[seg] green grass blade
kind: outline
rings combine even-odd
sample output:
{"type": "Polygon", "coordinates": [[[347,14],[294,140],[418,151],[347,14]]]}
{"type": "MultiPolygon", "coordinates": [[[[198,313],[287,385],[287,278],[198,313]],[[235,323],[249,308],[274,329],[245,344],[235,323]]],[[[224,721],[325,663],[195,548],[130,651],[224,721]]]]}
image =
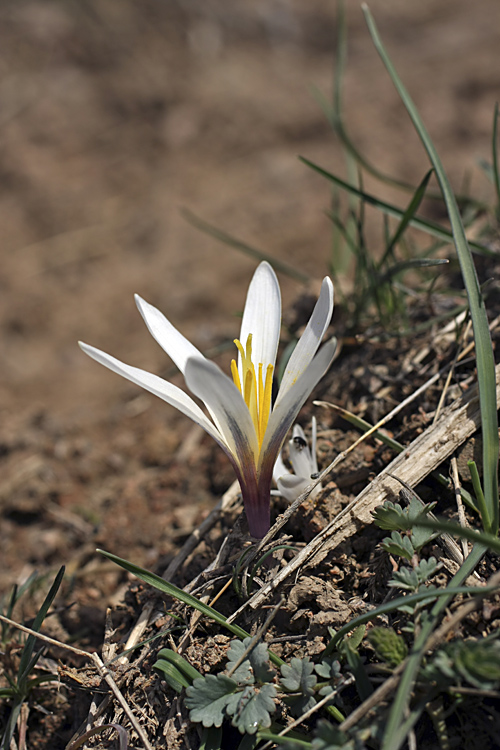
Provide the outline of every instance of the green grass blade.
{"type": "Polygon", "coordinates": [[[477,505],[479,510],[483,525],[486,531],[491,531],[491,527],[492,525],[488,507],[485,501],[477,467],[475,461],[468,461],[467,465],[469,469],[474,490],[477,501],[477,505]]]}
{"type": "Polygon", "coordinates": [[[448,259],[415,258],[402,261],[399,262],[389,268],[380,278],[379,283],[382,284],[387,282],[394,276],[398,274],[411,269],[420,268],[432,267],[434,266],[445,265],[449,263],[448,259]]]}
{"type": "Polygon", "coordinates": [[[153,665],[154,669],[161,671],[163,679],[168,683],[170,687],[178,693],[192,684],[193,683],[170,662],[165,659],[158,659],[153,665]]]}
{"type": "Polygon", "coordinates": [[[222,736],[222,727],[215,727],[213,726],[208,728],[204,727],[202,730],[201,742],[199,750],[221,750],[222,736]]]}
{"type": "Polygon", "coordinates": [[[4,729],[4,733],[0,745],[0,750],[8,750],[11,746],[11,741],[15,731],[16,725],[22,706],[23,700],[17,699],[12,706],[11,710],[4,729]]]}
{"type": "Polygon", "coordinates": [[[333,96],[333,106],[329,106],[323,97],[317,94],[316,98],[336,135],[343,146],[348,157],[353,160],[363,169],[382,183],[410,192],[414,190],[413,186],[389,175],[383,173],[364,156],[355,145],[349,136],[344,123],[343,108],[343,83],[347,61],[347,24],[345,14],[345,3],[340,0],[337,7],[337,50],[335,58],[333,96]]]}
{"type": "Polygon", "coordinates": [[[468,527],[463,527],[456,523],[439,519],[419,519],[415,526],[432,529],[438,532],[447,533],[454,536],[465,539],[476,545],[480,545],[489,549],[500,555],[500,540],[497,536],[490,533],[477,531],[468,527]]]}
{"type": "MultiPolygon", "coordinates": [[[[454,596],[468,594],[472,595],[477,594],[483,595],[488,592],[492,593],[497,590],[495,587],[485,588],[484,586],[475,588],[458,586],[453,588],[427,590],[405,596],[401,596],[386,603],[355,618],[338,630],[327,645],[327,646],[321,657],[326,657],[332,654],[337,646],[346,635],[356,628],[369,622],[375,618],[395,611],[400,607],[419,603],[426,600],[431,600],[446,596],[454,596]]],[[[456,524],[447,524],[431,521],[428,523],[423,524],[418,523],[418,526],[424,526],[439,531],[441,526],[452,527],[447,529],[448,533],[455,533],[455,528],[456,524]]]]}
{"type": "Polygon", "coordinates": [[[496,533],[499,527],[498,467],[499,447],[496,394],[495,364],[485,305],[457,203],[439,156],[414,104],[399,77],[382,44],[372,17],[366,5],[362,6],[372,39],[379,54],[426,150],[442,192],[448,213],[457,254],[468,298],[475,342],[483,441],[483,472],[484,494],[491,522],[491,532],[496,533]]]}
{"type": "MultiPolygon", "coordinates": [[[[64,575],[65,568],[63,565],[58,572],[54,581],[34,621],[31,629],[37,632],[39,631],[50,607],[58,591],[64,575]]],[[[19,664],[18,675],[18,686],[21,687],[21,683],[25,681],[33,665],[33,653],[36,640],[36,636],[29,635],[23,650],[19,664]]]]}
{"type": "MultiPolygon", "coordinates": [[[[277,745],[286,745],[291,742],[290,737],[291,733],[289,733],[285,736],[280,736],[268,730],[258,730],[257,735],[258,739],[262,741],[270,741],[277,745]]],[[[293,736],[293,745],[297,747],[304,748],[309,750],[313,747],[311,743],[305,740],[300,740],[293,736]]]]}
{"type": "MultiPolygon", "coordinates": [[[[373,425],[360,417],[355,415],[339,406],[325,402],[312,402],[316,405],[327,405],[335,410],[341,417],[354,426],[363,433],[373,429],[373,425]]],[[[379,430],[372,433],[372,438],[376,438],[399,454],[405,450],[405,446],[400,443],[379,430]]],[[[468,506],[477,513],[479,513],[476,503],[468,491],[461,487],[460,490],[461,497],[468,506]]],[[[433,471],[430,475],[443,486],[449,488],[450,486],[450,479],[438,471],[433,471]]]]}
{"type": "Polygon", "coordinates": [[[308,275],[298,270],[289,264],[276,258],[269,254],[255,248],[226,233],[200,218],[187,209],[181,209],[181,214],[186,220],[190,224],[199,230],[221,242],[259,261],[266,260],[277,270],[302,283],[307,283],[311,280],[308,275]]]}
{"type": "Polygon", "coordinates": [[[202,677],[202,674],[195,668],[182,656],[171,649],[164,648],[160,650],[157,656],[158,659],[161,659],[171,664],[187,679],[190,685],[196,679],[202,677]]]}
{"type": "MultiPolygon", "coordinates": [[[[484,493],[493,521],[493,531],[498,531],[498,483],[497,474],[498,452],[497,413],[494,361],[485,307],[457,204],[439,157],[414,105],[398,76],[380,40],[375,24],[367,6],[363,4],[363,10],[373,42],[411,118],[433,166],[447,207],[458,257],[468,296],[475,339],[483,436],[483,461],[484,493]]],[[[416,640],[393,702],[386,726],[382,743],[382,750],[399,750],[405,740],[407,729],[404,725],[403,718],[409,706],[410,698],[424,652],[426,642],[452,597],[442,598],[436,603],[416,640]]],[[[450,587],[460,585],[474,569],[484,553],[485,548],[477,544],[450,583],[450,587]]]]}
{"type": "MultiPolygon", "coordinates": [[[[248,632],[233,623],[228,623],[226,618],[220,613],[211,607],[201,602],[193,596],[157,575],[130,562],[116,556],[111,553],[98,549],[97,551],[123,568],[153,587],[165,594],[195,609],[210,619],[227,629],[239,638],[243,639],[251,636],[248,632]]],[[[279,667],[285,662],[269,650],[269,657],[271,661],[279,667]]]]}
{"type": "MultiPolygon", "coordinates": [[[[324,169],[320,167],[304,157],[298,157],[301,161],[326,179],[336,184],[345,190],[358,196],[366,203],[371,205],[389,215],[402,220],[405,211],[393,205],[379,199],[372,195],[360,190],[324,169]]],[[[410,221],[410,225],[449,244],[453,244],[453,236],[451,232],[434,222],[414,216],[410,221]]],[[[477,242],[470,241],[468,245],[479,254],[496,258],[498,254],[477,242]]]]}
{"type": "Polygon", "coordinates": [[[412,219],[414,219],[424,197],[430,179],[434,170],[430,169],[426,174],[417,188],[393,236],[388,245],[381,262],[382,266],[385,261],[401,238],[409,225],[412,219]]]}
{"type": "MultiPolygon", "coordinates": [[[[404,743],[408,729],[403,719],[409,706],[410,698],[425,652],[427,641],[454,596],[448,592],[461,586],[467,578],[472,573],[485,552],[485,547],[478,545],[473,548],[459,570],[451,580],[443,595],[438,598],[413,645],[406,667],[402,675],[397,692],[392,705],[385,729],[381,750],[399,750],[404,743]]],[[[432,526],[438,530],[439,523],[432,526]]]]}

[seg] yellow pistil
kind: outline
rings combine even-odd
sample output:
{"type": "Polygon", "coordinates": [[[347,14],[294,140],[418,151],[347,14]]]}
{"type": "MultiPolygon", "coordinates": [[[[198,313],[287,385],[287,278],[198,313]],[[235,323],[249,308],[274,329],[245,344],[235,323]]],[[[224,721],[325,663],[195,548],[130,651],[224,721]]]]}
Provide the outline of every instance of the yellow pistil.
{"type": "Polygon", "coordinates": [[[234,342],[240,354],[242,367],[242,378],[240,378],[236,361],[232,359],[231,366],[231,371],[234,383],[241,393],[250,412],[258,439],[259,450],[261,448],[271,409],[272,381],[274,368],[271,364],[267,366],[264,379],[263,363],[258,363],[257,373],[251,358],[252,352],[252,334],[248,335],[245,349],[239,340],[235,339],[234,342]]]}

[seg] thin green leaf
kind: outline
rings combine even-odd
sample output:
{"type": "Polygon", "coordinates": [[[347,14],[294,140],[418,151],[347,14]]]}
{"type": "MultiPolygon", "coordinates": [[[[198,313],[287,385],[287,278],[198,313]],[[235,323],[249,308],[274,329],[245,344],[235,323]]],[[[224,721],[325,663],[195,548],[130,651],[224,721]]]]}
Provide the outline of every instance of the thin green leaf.
{"type": "MultiPolygon", "coordinates": [[[[490,549],[500,555],[500,540],[497,536],[490,533],[478,531],[472,529],[468,527],[463,527],[458,524],[437,518],[428,520],[422,517],[418,520],[417,525],[423,528],[431,528],[435,531],[441,532],[445,532],[451,535],[468,540],[474,544],[481,545],[490,549]]],[[[482,591],[487,591],[483,587],[482,591]]]]}
{"type": "MultiPolygon", "coordinates": [[[[374,22],[367,6],[363,4],[363,10],[373,42],[411,118],[433,166],[447,207],[456,248],[468,297],[475,341],[483,438],[483,470],[485,499],[492,519],[492,530],[496,533],[498,529],[498,438],[495,369],[487,317],[484,302],[455,198],[439,157],[414,105],[395,70],[383,46],[374,22]]],[[[415,641],[406,668],[403,673],[385,728],[381,750],[399,750],[405,740],[408,728],[403,719],[409,706],[410,698],[424,652],[426,642],[451,599],[451,595],[443,597],[436,602],[415,641]]],[[[448,589],[461,584],[473,570],[486,550],[480,545],[476,545],[453,578],[448,589]]]]}
{"type": "Polygon", "coordinates": [[[382,259],[382,263],[386,260],[403,235],[412,220],[415,216],[425,195],[425,193],[434,169],[430,169],[426,174],[417,188],[392,238],[389,243],[382,259]]]}
{"type": "MultiPolygon", "coordinates": [[[[221,614],[211,607],[201,602],[196,598],[157,575],[138,566],[130,562],[116,556],[111,553],[98,549],[97,551],[123,568],[163,593],[184,603],[192,607],[219,624],[224,627],[237,636],[242,639],[250,637],[250,634],[238,626],[232,623],[228,623],[226,618],[221,614]]],[[[269,650],[269,657],[272,662],[278,666],[284,663],[277,655],[269,650]]]]}
{"type": "Polygon", "coordinates": [[[187,679],[189,684],[195,679],[202,677],[201,673],[188,662],[184,657],[170,649],[166,648],[162,648],[158,654],[158,659],[162,659],[170,663],[187,679]]]}
{"type": "Polygon", "coordinates": [[[226,233],[200,218],[187,209],[181,209],[181,214],[186,220],[186,221],[199,230],[225,244],[259,261],[265,260],[272,264],[275,269],[304,284],[310,282],[310,277],[302,272],[297,270],[293,266],[249,245],[226,233]]]}
{"type": "Polygon", "coordinates": [[[492,520],[485,499],[482,488],[476,463],[475,461],[468,461],[467,464],[470,472],[476,498],[484,529],[487,531],[492,531],[492,520]]]}
{"type": "Polygon", "coordinates": [[[162,676],[165,680],[177,693],[181,693],[183,689],[187,688],[193,683],[171,663],[165,659],[161,658],[156,661],[153,665],[154,669],[161,671],[162,676]]]}
{"type": "Polygon", "coordinates": [[[11,746],[11,742],[16,726],[19,715],[22,707],[23,701],[19,699],[13,704],[7,721],[5,727],[4,732],[0,746],[0,750],[8,750],[11,746]]]}
{"type": "Polygon", "coordinates": [[[222,727],[208,727],[210,728],[203,728],[201,742],[199,750],[220,750],[222,741],[222,727]]]}
{"type": "MultiPolygon", "coordinates": [[[[430,599],[439,599],[445,597],[451,597],[465,594],[476,595],[474,594],[482,595],[497,590],[493,587],[473,587],[457,586],[452,588],[428,590],[407,596],[396,598],[368,612],[353,619],[335,633],[322,654],[322,658],[325,658],[334,652],[341,640],[353,630],[361,625],[369,622],[376,617],[396,611],[400,606],[415,604],[430,599]]],[[[456,525],[437,522],[437,531],[442,530],[450,531],[454,531],[456,525]]],[[[422,521],[418,524],[427,526],[427,522],[422,521]]]]}
{"type": "Polygon", "coordinates": [[[305,748],[308,750],[312,750],[312,745],[310,742],[296,739],[291,740],[288,736],[280,736],[271,731],[260,730],[257,734],[258,739],[262,741],[270,741],[278,745],[286,745],[288,744],[294,747],[301,748],[305,748]]]}
{"type": "Polygon", "coordinates": [[[496,533],[499,527],[498,466],[499,446],[496,393],[495,365],[487,315],[476,272],[468,243],[455,197],[439,156],[414,104],[399,77],[382,44],[372,17],[366,5],[363,9],[373,42],[410,116],[435,171],[447,208],[456,249],[468,298],[475,342],[483,439],[483,462],[484,494],[491,522],[491,530],[496,533]]]}
{"type": "MultiPolygon", "coordinates": [[[[364,202],[375,207],[391,216],[401,219],[404,215],[404,211],[363,191],[359,190],[355,187],[303,157],[298,157],[301,161],[326,179],[338,185],[347,191],[362,198],[364,202]]],[[[453,237],[452,233],[440,225],[425,219],[418,217],[413,217],[409,224],[449,244],[453,244],[453,237]]],[[[492,257],[497,257],[496,253],[485,246],[470,240],[469,244],[471,248],[481,255],[492,257]]]]}
{"type": "MultiPolygon", "coordinates": [[[[63,565],[58,572],[54,581],[39,611],[36,616],[31,629],[37,632],[39,631],[50,607],[58,591],[64,575],[65,569],[63,565]]],[[[18,674],[18,685],[21,686],[21,683],[26,680],[27,675],[32,667],[32,660],[33,652],[36,641],[36,637],[30,634],[23,649],[19,665],[18,674]]]]}
{"type": "Polygon", "coordinates": [[[119,750],[127,750],[128,746],[128,738],[126,730],[120,725],[116,723],[110,723],[106,724],[103,724],[97,727],[94,727],[86,732],[69,745],[67,746],[67,750],[76,750],[86,743],[88,739],[107,730],[112,729],[117,732],[119,741],[119,750]]]}
{"type": "Polygon", "coordinates": [[[413,191],[413,186],[389,175],[383,173],[369,161],[359,150],[349,136],[344,123],[342,92],[347,60],[347,27],[344,2],[339,2],[337,16],[337,49],[334,70],[333,107],[316,91],[316,97],[332,128],[344,147],[348,156],[356,161],[359,166],[381,182],[406,191],[413,191]]]}
{"type": "Polygon", "coordinates": [[[390,267],[380,278],[379,283],[382,284],[387,282],[394,276],[407,270],[415,268],[419,268],[436,266],[448,264],[449,263],[448,259],[415,258],[401,261],[390,267]]]}

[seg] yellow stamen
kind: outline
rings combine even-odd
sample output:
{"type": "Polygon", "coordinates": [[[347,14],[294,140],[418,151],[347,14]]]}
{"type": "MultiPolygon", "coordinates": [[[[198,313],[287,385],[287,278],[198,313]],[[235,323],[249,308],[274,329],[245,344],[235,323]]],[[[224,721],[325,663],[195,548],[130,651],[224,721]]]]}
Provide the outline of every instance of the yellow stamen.
{"type": "Polygon", "coordinates": [[[258,362],[258,378],[255,366],[252,361],[252,335],[250,334],[247,339],[245,349],[240,341],[236,339],[234,342],[239,352],[241,360],[241,379],[235,359],[231,363],[231,373],[236,386],[242,394],[253,421],[258,441],[259,450],[262,444],[271,409],[273,365],[268,365],[266,370],[265,381],[263,375],[263,364],[258,362]]]}
{"type": "Polygon", "coordinates": [[[236,386],[240,392],[241,394],[241,386],[238,369],[237,366],[236,361],[233,359],[231,362],[231,372],[233,379],[234,382],[236,386]]]}
{"type": "Polygon", "coordinates": [[[259,444],[261,444],[263,435],[262,434],[262,424],[264,395],[264,391],[262,375],[263,365],[259,362],[258,369],[258,428],[257,432],[259,440],[259,444]]]}
{"type": "Polygon", "coordinates": [[[262,406],[260,410],[261,430],[262,436],[260,440],[260,446],[268,423],[271,407],[272,389],[273,373],[274,367],[270,363],[267,368],[264,388],[263,391],[263,399],[262,406]]]}
{"type": "MultiPolygon", "coordinates": [[[[252,391],[254,389],[253,374],[252,370],[248,369],[245,374],[244,388],[244,392],[243,394],[245,402],[250,410],[251,403],[252,391]]],[[[252,417],[254,416],[252,413],[252,417]]]]}

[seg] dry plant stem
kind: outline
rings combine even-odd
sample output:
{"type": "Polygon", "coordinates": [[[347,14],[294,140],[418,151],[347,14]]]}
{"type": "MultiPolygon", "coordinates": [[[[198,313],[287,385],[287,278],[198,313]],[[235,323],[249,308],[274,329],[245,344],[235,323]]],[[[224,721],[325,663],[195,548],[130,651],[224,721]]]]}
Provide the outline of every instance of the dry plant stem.
{"type": "MultiPolygon", "coordinates": [[[[366,432],[361,435],[349,448],[339,454],[329,466],[320,473],[320,481],[327,475],[361,443],[387,423],[403,409],[411,403],[436,381],[439,377],[441,373],[436,373],[413,393],[405,399],[375,425],[366,432]]],[[[319,401],[314,401],[314,405],[330,406],[329,402],[319,401]]]]}
{"type": "Polygon", "coordinates": [[[19,739],[18,750],[27,750],[27,745],[26,743],[29,713],[30,709],[28,703],[24,702],[21,707],[20,713],[18,719],[18,727],[19,739]]]}
{"type": "Polygon", "coordinates": [[[264,623],[253,637],[241,656],[230,670],[228,671],[227,676],[231,677],[234,673],[259,643],[270,626],[277,613],[284,603],[284,599],[281,599],[271,612],[264,623]]]}
{"type": "Polygon", "coordinates": [[[139,642],[149,624],[154,607],[153,603],[148,603],[141,612],[138,619],[130,632],[125,645],[124,650],[125,653],[118,659],[118,663],[125,664],[129,662],[129,650],[135,647],[139,642]]]}
{"type": "Polygon", "coordinates": [[[410,730],[407,737],[408,745],[409,750],[417,750],[417,746],[416,737],[414,730],[412,730],[414,729],[410,730]]]}
{"type": "MultiPolygon", "coordinates": [[[[266,535],[249,555],[247,559],[247,567],[253,561],[269,541],[271,541],[294,513],[297,508],[307,499],[312,491],[333,469],[340,462],[365,440],[398,413],[402,409],[410,403],[435,382],[439,377],[439,373],[437,373],[394,409],[379,422],[357,440],[347,449],[337,456],[331,464],[323,470],[320,474],[289,507],[278,519],[266,535]]],[[[328,402],[320,401],[313,401],[314,405],[319,405],[329,407],[331,406],[328,402]]],[[[236,616],[246,605],[245,605],[228,619],[229,623],[234,620],[236,616]]]]}
{"type": "MultiPolygon", "coordinates": [[[[430,426],[400,454],[334,519],[267,584],[255,594],[227,620],[231,623],[247,607],[257,608],[285,579],[306,563],[317,564],[326,554],[355,533],[361,526],[372,522],[372,511],[386,500],[397,497],[396,482],[389,475],[394,474],[403,479],[410,487],[414,486],[435,469],[480,426],[480,414],[477,385],[444,410],[438,423],[430,426]]],[[[496,369],[497,405],[500,399],[500,364],[496,369]]],[[[287,511],[291,514],[304,498],[305,492],[287,511]]],[[[267,536],[273,532],[278,522],[267,536]]]]}
{"type": "MultiPolygon", "coordinates": [[[[284,736],[308,719],[321,708],[337,694],[339,690],[333,690],[310,709],[281,731],[277,736],[284,736]]],[[[263,746],[261,750],[265,750],[273,746],[274,742],[270,741],[263,746]]],[[[343,687],[348,684],[347,680],[343,683],[343,687]]],[[[353,678],[348,681],[353,682],[353,678]]]]}
{"type": "MultiPolygon", "coordinates": [[[[300,496],[287,508],[285,512],[278,517],[275,523],[266,535],[247,556],[247,567],[253,562],[264,548],[274,537],[288,521],[302,503],[307,499],[314,488],[319,484],[320,480],[318,478],[315,482],[308,486],[300,496]]],[[[248,600],[237,610],[226,619],[229,623],[233,622],[251,603],[260,592],[258,592],[248,600]]]]}
{"type": "MultiPolygon", "coordinates": [[[[425,646],[424,652],[429,652],[435,649],[456,626],[479,606],[485,597],[492,596],[491,588],[500,586],[500,571],[491,576],[485,585],[485,594],[478,593],[470,600],[466,602],[430,636],[425,646]]],[[[390,677],[366,700],[339,726],[341,730],[346,731],[354,726],[373,708],[380,703],[397,687],[400,677],[406,666],[407,660],[406,658],[394,671],[390,677]]]]}
{"type": "MultiPolygon", "coordinates": [[[[446,325],[436,335],[433,340],[433,346],[447,337],[455,331],[464,321],[469,311],[465,310],[460,313],[446,325]]],[[[431,347],[426,344],[420,352],[412,355],[410,360],[411,366],[409,369],[405,369],[406,374],[414,368],[414,364],[420,363],[431,351],[431,347]]],[[[461,361],[474,349],[475,344],[473,339],[464,349],[457,358],[457,362],[461,361]]],[[[500,314],[489,325],[490,332],[494,330],[500,323],[500,314]]]]}
{"type": "Polygon", "coordinates": [[[452,694],[477,696],[484,697],[489,697],[497,699],[500,699],[500,692],[494,690],[480,689],[469,687],[462,686],[458,687],[459,686],[449,689],[452,694]]]}
{"type": "MultiPolygon", "coordinates": [[[[198,623],[203,616],[199,611],[193,611],[190,621],[189,627],[185,632],[180,640],[176,649],[177,653],[181,654],[185,647],[190,642],[195,631],[198,623]]],[[[231,577],[224,585],[214,598],[210,602],[210,596],[206,595],[198,599],[203,603],[212,606],[227,589],[232,583],[231,577]]]]}
{"type": "Polygon", "coordinates": [[[143,745],[146,750],[153,750],[147,737],[115,682],[110,672],[96,653],[91,653],[56,640],[24,626],[0,614],[0,620],[38,639],[86,658],[93,662],[101,678],[105,680],[128,718],[133,728],[138,735],[143,745]]]}
{"type": "MultiPolygon", "coordinates": [[[[454,490],[458,513],[459,523],[463,528],[467,527],[467,523],[464,508],[460,491],[460,483],[458,471],[457,459],[454,456],[451,460],[451,473],[454,490]]],[[[464,559],[469,555],[469,547],[466,539],[462,539],[461,541],[464,559]]]]}
{"type": "Polygon", "coordinates": [[[179,552],[170,563],[162,575],[164,579],[170,581],[179,568],[198,545],[207,533],[215,524],[223,513],[234,506],[238,498],[240,492],[239,483],[235,480],[214,508],[207,517],[186,541],[179,552]]]}
{"type": "MultiPolygon", "coordinates": [[[[446,551],[449,556],[459,565],[461,565],[465,559],[459,547],[452,537],[446,533],[441,533],[437,540],[446,551]]],[[[415,490],[410,487],[406,482],[395,475],[387,472],[389,476],[395,479],[402,484],[404,489],[400,491],[400,497],[402,496],[408,504],[414,496],[418,500],[422,508],[426,505],[425,504],[418,495],[415,490]]],[[[427,514],[429,519],[437,520],[435,515],[431,512],[427,514]]]]}
{"type": "MultiPolygon", "coordinates": [[[[215,524],[223,513],[235,505],[240,491],[238,482],[234,481],[212,511],[202,523],[190,536],[164,572],[162,577],[170,581],[179,568],[202,540],[205,535],[215,524]]],[[[148,603],[143,609],[129,635],[125,647],[124,651],[127,652],[138,644],[149,623],[154,610],[154,603],[148,603]]],[[[129,655],[126,653],[118,660],[120,664],[127,664],[129,655]]]]}

